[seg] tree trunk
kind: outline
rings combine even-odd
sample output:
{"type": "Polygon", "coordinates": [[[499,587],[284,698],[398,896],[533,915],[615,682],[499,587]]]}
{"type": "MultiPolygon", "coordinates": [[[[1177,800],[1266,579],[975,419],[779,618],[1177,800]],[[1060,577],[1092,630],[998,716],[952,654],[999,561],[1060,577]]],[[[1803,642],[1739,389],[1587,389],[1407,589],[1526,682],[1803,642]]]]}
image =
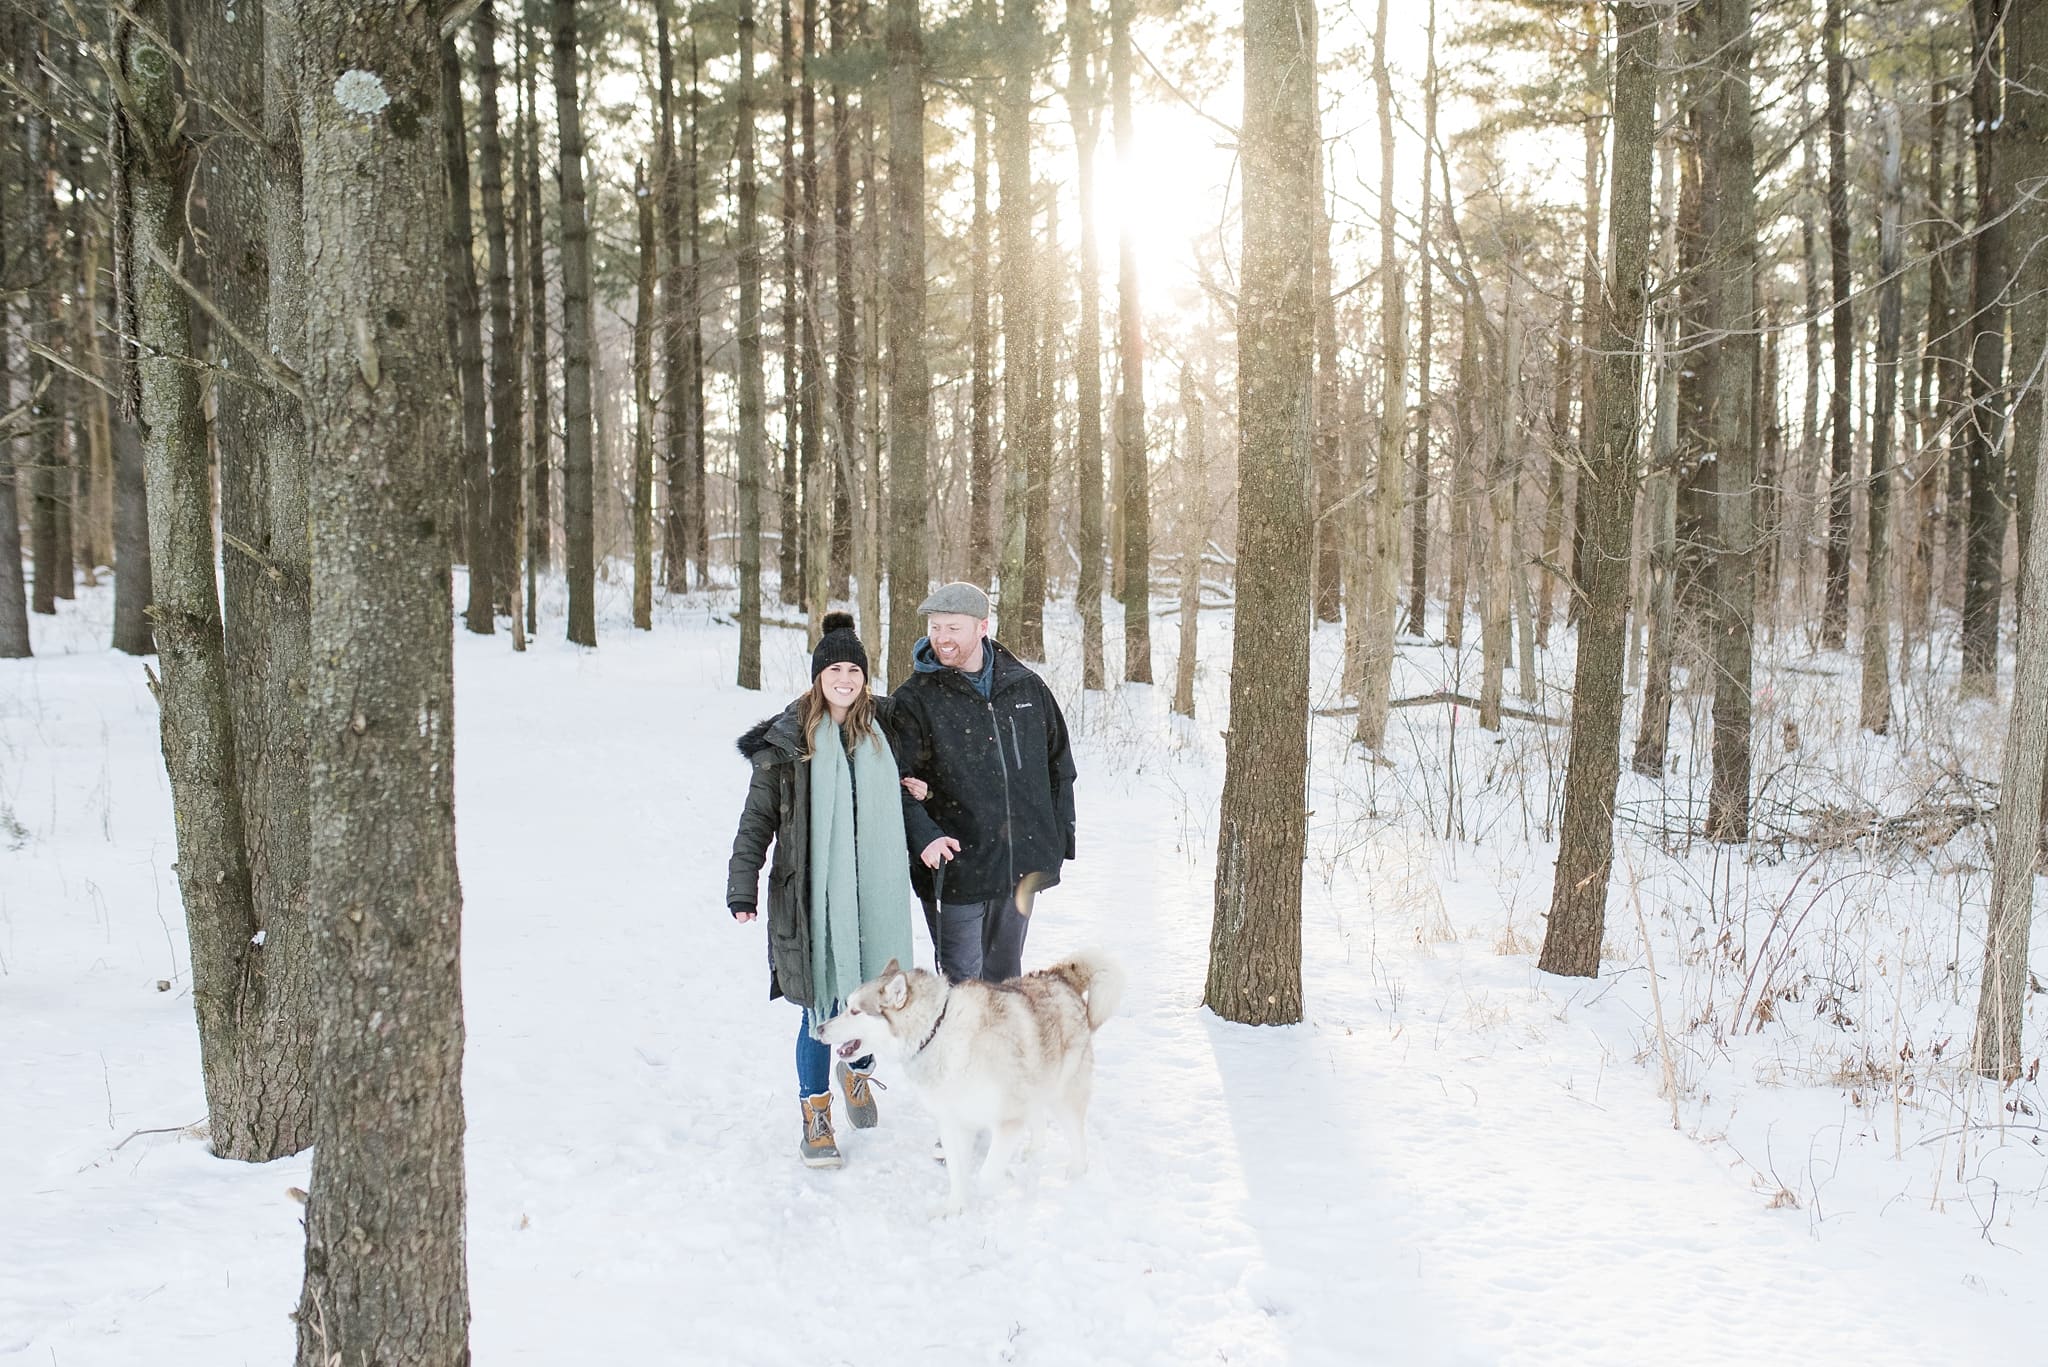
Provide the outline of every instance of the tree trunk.
{"type": "Polygon", "coordinates": [[[1430,435],[1432,415],[1431,369],[1434,340],[1432,236],[1433,192],[1430,171],[1436,137],[1438,83],[1435,53],[1436,0],[1428,0],[1425,46],[1424,125],[1421,208],[1418,217],[1418,376],[1415,465],[1410,521],[1410,590],[1408,633],[1420,637],[1426,636],[1430,485],[1430,435]]]}
{"type": "MultiPolygon", "coordinates": [[[[533,407],[522,398],[521,378],[530,380],[526,388],[538,390],[544,376],[525,376],[528,344],[532,329],[528,293],[527,231],[529,219],[539,208],[530,199],[523,165],[529,124],[526,90],[528,47],[523,23],[515,21],[512,37],[514,60],[511,85],[513,102],[511,135],[503,160],[510,175],[510,203],[507,224],[509,251],[510,334],[503,341],[512,353],[513,384],[512,483],[506,497],[509,503],[510,543],[503,580],[506,586],[514,652],[523,652],[527,647],[535,572],[530,559],[520,568],[521,552],[531,542],[527,522],[527,454],[531,447],[530,429],[533,407]]],[[[494,522],[499,517],[498,490],[493,491],[494,522]]]]}
{"type": "Polygon", "coordinates": [[[1021,571],[1022,593],[1018,611],[1009,618],[1015,629],[1006,632],[1011,647],[1022,659],[1044,661],[1044,608],[1047,591],[1046,561],[1051,487],[1053,383],[1059,332],[1057,197],[1047,192],[1044,240],[1033,253],[1032,272],[1038,327],[1031,356],[1030,400],[1023,448],[1026,483],[1021,571]]]}
{"type": "Polygon", "coordinates": [[[1548,972],[1585,977],[1597,976],[1612,855],[1614,797],[1618,780],[1632,512],[1635,490],[1639,392],[1651,218],[1651,167],[1656,127],[1659,37],[1658,10],[1649,4],[1617,5],[1612,107],[1615,156],[1608,189],[1611,273],[1597,311],[1600,323],[1581,477],[1585,515],[1578,568],[1584,600],[1579,619],[1571,730],[1551,910],[1538,967],[1548,972]]]}
{"type": "MultiPolygon", "coordinates": [[[[55,170],[54,135],[48,112],[47,44],[41,22],[25,22],[29,38],[17,56],[17,69],[31,101],[23,116],[22,164],[27,191],[22,236],[25,249],[21,277],[31,283],[23,303],[26,324],[38,321],[53,332],[60,312],[61,283],[54,259],[58,253],[56,208],[51,183],[55,170]]],[[[30,399],[28,461],[32,561],[31,606],[36,614],[53,615],[60,582],[68,587],[70,568],[68,551],[59,567],[57,473],[60,462],[60,431],[63,418],[61,372],[36,351],[28,351],[26,371],[30,399]]]]}
{"type": "Polygon", "coordinates": [[[1402,457],[1406,442],[1406,324],[1404,282],[1395,250],[1394,151],[1390,83],[1386,61],[1387,0],[1379,0],[1373,66],[1380,133],[1380,281],[1381,383],[1370,558],[1364,612],[1363,651],[1355,739],[1372,752],[1383,748],[1390,698],[1399,585],[1399,528],[1405,485],[1402,457]]]}
{"type": "Polygon", "coordinates": [[[245,1110],[256,1102],[240,1075],[241,1016],[261,954],[252,941],[260,928],[252,901],[237,750],[216,580],[208,457],[198,373],[185,359],[194,355],[189,298],[166,269],[183,255],[195,147],[179,124],[183,111],[172,81],[173,59],[147,32],[165,30],[165,6],[157,2],[137,7],[142,24],[120,26],[120,61],[128,92],[124,107],[129,158],[124,171],[131,200],[140,390],[161,680],[151,682],[159,704],[162,746],[176,815],[177,867],[190,944],[194,1001],[211,1131],[220,1138],[222,1156],[237,1157],[245,1110]]]}
{"type": "Polygon", "coordinates": [[[792,0],[780,0],[780,79],[782,116],[780,213],[782,416],[781,478],[778,488],[778,590],[783,604],[802,607],[805,573],[801,499],[804,471],[800,463],[800,363],[802,351],[798,319],[797,247],[800,194],[796,127],[797,31],[792,0]]]}
{"type": "MultiPolygon", "coordinates": [[[[115,579],[113,649],[132,655],[143,656],[157,653],[149,613],[152,597],[147,498],[142,444],[135,414],[120,414],[113,426],[115,501],[115,579]]],[[[6,561],[6,530],[0,528],[0,621],[6,620],[10,593],[6,566],[14,566],[14,585],[20,584],[19,532],[14,532],[12,561],[6,561]]],[[[8,632],[0,627],[0,658],[8,657],[8,632]]],[[[28,653],[25,607],[20,639],[20,654],[28,653]]],[[[12,488],[0,493],[0,509],[11,509],[12,488]]],[[[4,457],[0,459],[0,476],[8,473],[4,457]]]]}
{"type": "Polygon", "coordinates": [[[526,49],[526,102],[529,121],[525,136],[525,176],[530,213],[526,229],[528,277],[525,283],[530,330],[528,364],[532,409],[529,430],[528,470],[531,483],[528,510],[527,546],[527,627],[530,634],[537,627],[537,576],[552,569],[551,538],[553,511],[551,496],[552,442],[551,378],[548,361],[547,299],[544,250],[544,208],[539,168],[538,44],[522,20],[522,48],[526,49]]]}
{"type": "Polygon", "coordinates": [[[1711,839],[1741,842],[1748,835],[1755,559],[1751,506],[1754,458],[1755,275],[1756,228],[1754,150],[1751,129],[1750,61],[1753,41],[1749,0],[1714,0],[1708,49],[1717,55],[1703,115],[1702,227],[1712,325],[1723,340],[1712,348],[1703,392],[1708,406],[1707,429],[1713,444],[1716,514],[1712,772],[1705,834],[1711,839]]]}
{"type": "MultiPolygon", "coordinates": [[[[836,77],[832,84],[832,111],[834,290],[836,309],[834,380],[836,471],[834,564],[843,582],[849,569],[858,582],[861,621],[873,635],[880,630],[878,554],[868,530],[864,475],[870,463],[880,458],[861,441],[859,398],[861,359],[858,320],[859,281],[855,270],[854,177],[852,154],[856,129],[850,106],[850,82],[836,77]],[[857,514],[853,495],[857,484],[863,489],[857,514]]],[[[831,47],[834,59],[845,59],[854,44],[848,0],[830,0],[831,47]]]]}
{"type": "Polygon", "coordinates": [[[1500,382],[1491,417],[1493,432],[1485,468],[1481,604],[1482,671],[1479,725],[1487,731],[1500,731],[1504,672],[1512,646],[1510,617],[1515,569],[1512,563],[1515,483],[1513,479],[1514,453],[1520,442],[1519,383],[1522,361],[1522,326],[1516,295],[1520,263],[1515,262],[1506,286],[1503,313],[1500,382]]]}
{"type": "Polygon", "coordinates": [[[2018,542],[2021,548],[2021,576],[2015,590],[2015,604],[2024,603],[2027,546],[2040,511],[2038,471],[2026,454],[2034,451],[2043,422],[2044,388],[2048,388],[2048,373],[2025,373],[2019,368],[2048,347],[2048,257],[2042,249],[2048,238],[2048,203],[2041,192],[2048,179],[2048,83],[2048,15],[2040,5],[2009,5],[2006,23],[2005,149],[2001,165],[2009,185],[2027,192],[2016,194],[2011,223],[2013,241],[2032,246],[2016,255],[2011,312],[2011,339],[2015,381],[2022,383],[2012,420],[2018,542]]]}
{"type": "MultiPolygon", "coordinates": [[[[1288,1024],[1301,1020],[1301,896],[1305,847],[1309,655],[1313,558],[1301,553],[1314,534],[1308,495],[1311,452],[1314,322],[1312,226],[1315,219],[1316,12],[1310,0],[1246,0],[1243,13],[1244,118],[1239,151],[1244,190],[1238,327],[1239,417],[1237,597],[1225,779],[1219,812],[1212,937],[1204,1004],[1224,1018],[1249,1024],[1288,1024]]],[[[1134,579],[1143,583],[1143,561],[1133,560],[1134,579]]]]}
{"type": "Polygon", "coordinates": [[[1842,49],[1843,0],[1826,0],[1824,34],[1826,56],[1828,169],[1827,194],[1829,259],[1831,269],[1833,382],[1830,394],[1831,458],[1827,508],[1826,577],[1821,636],[1823,649],[1842,649],[1847,637],[1850,572],[1852,449],[1852,376],[1856,347],[1852,309],[1846,130],[1847,68],[1842,49]]]}
{"type": "Polygon", "coordinates": [[[498,29],[492,0],[481,0],[473,24],[478,84],[478,172],[486,245],[486,290],[489,326],[489,556],[494,610],[515,614],[519,566],[516,528],[521,476],[518,376],[519,341],[513,328],[499,103],[500,70],[497,57],[498,29]]]}
{"type": "Polygon", "coordinates": [[[558,125],[563,323],[564,415],[565,420],[564,505],[568,599],[567,640],[593,648],[597,644],[594,607],[594,441],[592,399],[593,338],[591,334],[592,265],[583,170],[584,143],[581,120],[576,0],[552,0],[553,68],[558,125]]]}
{"type": "Polygon", "coordinates": [[[706,308],[701,261],[701,186],[700,131],[702,98],[701,66],[696,28],[692,27],[690,43],[690,113],[687,158],[689,243],[688,302],[688,403],[691,462],[689,500],[694,513],[691,529],[691,552],[697,567],[696,582],[700,588],[709,585],[709,508],[707,491],[706,418],[703,333],[706,308]]]}
{"type": "MultiPolygon", "coordinates": [[[[995,567],[993,410],[995,405],[990,274],[989,262],[993,259],[993,217],[989,208],[989,164],[992,139],[984,80],[973,83],[972,217],[970,232],[970,346],[971,350],[968,573],[973,582],[990,587],[995,567]]],[[[994,22],[989,10],[994,0],[975,0],[976,26],[986,31],[994,22]]]]}
{"type": "Polygon", "coordinates": [[[1082,622],[1083,689],[1100,690],[1105,682],[1103,611],[1104,515],[1099,252],[1095,203],[1095,159],[1099,136],[1100,102],[1097,80],[1097,41],[1092,0],[1067,0],[1067,20],[1071,46],[1067,96],[1076,142],[1078,207],[1080,219],[1079,302],[1076,366],[1077,423],[1075,449],[1079,490],[1076,600],[1082,622]]]}
{"type": "MultiPolygon", "coordinates": [[[[261,1162],[296,1152],[313,1142],[311,970],[307,917],[310,847],[308,746],[304,707],[310,663],[305,435],[299,402],[293,395],[226,382],[215,391],[221,527],[224,539],[225,650],[253,911],[259,937],[249,953],[237,1012],[240,1086],[250,1095],[250,1105],[212,1123],[216,1151],[261,1162]]],[[[302,225],[290,14],[268,13],[229,23],[216,11],[187,11],[187,30],[203,80],[232,107],[264,124],[270,152],[216,127],[199,165],[209,209],[210,294],[236,331],[268,353],[233,357],[228,372],[256,376],[272,355],[297,369],[305,335],[302,225]]],[[[240,351],[240,343],[216,332],[218,347],[240,351]]]]}
{"type": "Polygon", "coordinates": [[[659,197],[661,394],[658,405],[663,422],[662,481],[666,496],[662,554],[664,585],[671,594],[688,590],[689,520],[693,514],[690,499],[689,345],[686,323],[689,289],[683,243],[683,169],[677,157],[674,58],[671,30],[672,0],[658,0],[656,7],[657,79],[656,178],[659,197]]]}
{"type": "Polygon", "coordinates": [[[926,545],[926,451],[931,383],[925,349],[925,227],[924,98],[922,90],[922,38],[917,0],[887,0],[885,35],[889,129],[887,142],[888,224],[884,280],[890,497],[888,681],[892,688],[912,675],[912,647],[923,630],[917,609],[928,588],[928,549],[926,545]]]}
{"type": "Polygon", "coordinates": [[[1182,369],[1181,404],[1187,428],[1187,442],[1181,471],[1185,484],[1179,594],[1180,630],[1172,711],[1191,719],[1194,715],[1194,688],[1198,657],[1198,623],[1203,560],[1208,519],[1204,405],[1197,381],[1188,370],[1182,369]]]}
{"type": "Polygon", "coordinates": [[[1897,105],[1887,101],[1882,112],[1884,143],[1880,245],[1877,349],[1871,443],[1862,664],[1860,698],[1860,726],[1879,735],[1886,734],[1890,722],[1889,665],[1890,572],[1889,529],[1889,484],[1902,319],[1901,230],[1903,206],[1901,126],[1897,105]]]}
{"type": "Polygon", "coordinates": [[[461,419],[461,465],[464,494],[464,539],[469,572],[465,625],[471,633],[488,635],[494,632],[492,540],[490,505],[491,492],[480,298],[475,277],[469,170],[460,60],[452,36],[442,42],[440,111],[443,165],[448,184],[448,211],[443,234],[444,267],[451,324],[451,344],[458,370],[461,419]]]}
{"type": "MultiPolygon", "coordinates": [[[[1132,221],[1127,215],[1120,223],[1119,270],[1119,383],[1115,428],[1120,475],[1119,492],[1122,517],[1125,572],[1122,587],[1125,633],[1125,677],[1129,682],[1152,683],[1149,601],[1150,545],[1149,474],[1143,377],[1144,353],[1136,237],[1132,221]]],[[[1117,162],[1122,169],[1133,166],[1132,51],[1129,32],[1133,0],[1110,0],[1112,31],[1111,65],[1117,162]]],[[[1294,0],[1306,11],[1313,25],[1313,0],[1294,0]]],[[[1273,0],[1247,0],[1247,5],[1269,5],[1273,0]]],[[[1312,44],[1312,33],[1299,40],[1312,44]]]]}
{"type": "Polygon", "coordinates": [[[297,1314],[299,1367],[358,1361],[453,1367],[469,1362],[462,1093],[461,903],[454,830],[452,640],[448,593],[455,502],[441,457],[451,435],[444,408],[453,383],[441,334],[421,301],[434,296],[434,267],[383,244],[432,242],[448,209],[430,128],[438,87],[437,10],[368,8],[331,2],[302,4],[300,124],[304,141],[307,431],[310,436],[313,666],[309,696],[314,944],[318,1000],[316,1156],[307,1207],[305,1281],[297,1314]]]}
{"type": "MultiPolygon", "coordinates": [[[[2022,581],[2025,596],[2020,608],[2013,701],[2008,719],[2001,773],[1983,967],[1971,1064],[1981,1075],[2004,1083],[2018,1080],[2025,1064],[2022,1034],[2029,986],[2029,939],[2044,788],[2044,760],[2048,760],[2048,520],[2036,518],[2029,530],[2022,581]]],[[[2037,481],[2048,468],[2048,423],[2036,427],[2034,448],[2016,456],[2033,462],[2037,481]]],[[[2038,34],[2039,26],[2023,20],[2023,42],[2038,34]]],[[[2048,369],[2048,352],[2043,352],[2040,364],[2048,369]]]]}
{"type": "Polygon", "coordinates": [[[654,405],[652,391],[652,341],[657,248],[655,234],[654,192],[646,180],[644,165],[636,165],[635,192],[638,262],[632,360],[635,413],[632,477],[632,531],[634,556],[632,618],[635,629],[650,630],[653,587],[653,519],[654,405]]]}
{"type": "MultiPolygon", "coordinates": [[[[0,340],[0,658],[27,658],[32,654],[28,615],[27,589],[22,572],[22,543],[17,497],[19,434],[36,422],[37,399],[32,389],[23,395],[21,413],[16,413],[8,344],[0,340]]],[[[38,80],[36,44],[19,41],[12,15],[0,19],[0,33],[15,50],[16,72],[26,86],[38,80]]],[[[7,250],[12,240],[4,217],[0,217],[0,278],[8,278],[11,264],[7,250]]],[[[9,182],[10,168],[0,167],[0,210],[13,187],[9,182]]],[[[0,301],[0,335],[6,334],[8,318],[6,304],[0,301]]],[[[121,604],[122,562],[117,558],[117,608],[121,604]]],[[[33,375],[37,362],[31,355],[28,368],[33,375]]],[[[33,255],[40,244],[30,241],[29,250],[33,255]]],[[[116,648],[122,648],[117,625],[116,648]]]]}
{"type": "MultiPolygon", "coordinates": [[[[1342,373],[1339,366],[1334,267],[1330,244],[1332,216],[1323,155],[1316,160],[1316,222],[1314,230],[1316,361],[1313,428],[1316,529],[1313,605],[1317,622],[1345,622],[1347,676],[1355,667],[1365,597],[1353,598],[1346,614],[1346,577],[1355,578],[1357,566],[1352,563],[1360,511],[1358,498],[1349,497],[1351,480],[1346,465],[1342,373]]],[[[1323,145],[1320,110],[1316,113],[1318,147],[1323,145]]]]}
{"type": "Polygon", "coordinates": [[[2005,16],[2006,0],[1971,0],[1974,31],[1971,121],[1978,196],[1968,341],[1969,406],[1964,422],[1968,491],[1960,690],[1964,697],[1992,697],[1996,686],[2003,551],[2006,531],[2005,474],[2000,417],[2004,401],[2004,314],[2010,281],[2005,215],[2014,187],[1997,149],[2006,136],[2000,129],[2001,74],[1997,48],[2005,16]]]}
{"type": "Polygon", "coordinates": [[[822,621],[831,597],[843,597],[840,584],[831,572],[835,535],[836,463],[824,451],[821,403],[824,383],[819,284],[820,224],[815,74],[810,64],[818,49],[817,0],[802,0],[800,53],[798,63],[802,149],[798,163],[800,182],[800,220],[798,300],[801,347],[798,414],[804,501],[801,516],[804,538],[804,603],[810,618],[810,639],[815,642],[822,634],[822,621]]]}
{"type": "Polygon", "coordinates": [[[735,87],[738,222],[733,231],[739,290],[739,312],[736,324],[739,361],[737,450],[739,622],[738,686],[758,690],[761,686],[761,489],[765,460],[764,404],[760,323],[761,307],[761,262],[757,231],[759,189],[755,169],[753,88],[755,24],[752,0],[740,0],[738,27],[739,66],[735,87]]]}
{"type": "Polygon", "coordinates": [[[1003,70],[995,119],[1003,347],[1003,434],[1001,534],[998,539],[998,594],[1003,635],[1010,635],[1021,626],[1025,609],[1024,548],[1028,496],[1031,411],[1036,407],[1034,360],[1039,334],[1031,163],[1031,95],[1040,35],[1034,0],[1005,0],[1003,19],[1003,70]]]}

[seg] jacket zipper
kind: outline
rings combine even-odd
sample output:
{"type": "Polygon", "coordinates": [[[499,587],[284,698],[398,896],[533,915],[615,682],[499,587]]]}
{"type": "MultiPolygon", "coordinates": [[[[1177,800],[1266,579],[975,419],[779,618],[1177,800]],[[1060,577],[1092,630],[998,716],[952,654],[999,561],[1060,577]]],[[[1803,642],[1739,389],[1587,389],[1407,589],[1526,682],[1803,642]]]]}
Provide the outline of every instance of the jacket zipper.
{"type": "MultiPolygon", "coordinates": [[[[1014,868],[1014,843],[1009,837],[1014,825],[1011,803],[1007,763],[998,763],[1002,776],[1005,817],[1004,827],[1005,837],[1007,885],[1013,895],[1016,887],[1014,868]]],[[[1001,730],[993,703],[993,685],[990,696],[985,701],[991,720],[993,737],[1000,757],[1002,749],[1001,730]]]]}
{"type": "Polygon", "coordinates": [[[1024,767],[1014,716],[1011,716],[1008,720],[1013,752],[1020,775],[1023,773],[1024,767]]]}

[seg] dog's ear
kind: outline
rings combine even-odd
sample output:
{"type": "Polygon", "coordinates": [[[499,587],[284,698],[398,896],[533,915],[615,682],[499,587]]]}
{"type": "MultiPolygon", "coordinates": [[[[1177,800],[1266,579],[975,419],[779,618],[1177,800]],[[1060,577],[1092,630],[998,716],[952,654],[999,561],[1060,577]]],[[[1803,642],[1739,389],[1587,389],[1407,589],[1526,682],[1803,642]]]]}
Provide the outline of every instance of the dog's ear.
{"type": "Polygon", "coordinates": [[[903,971],[897,958],[893,957],[879,975],[884,978],[900,975],[903,971]]]}
{"type": "Polygon", "coordinates": [[[892,960],[889,972],[885,974],[881,989],[881,1000],[886,1009],[895,1010],[903,1007],[908,998],[908,985],[907,978],[892,960]]]}

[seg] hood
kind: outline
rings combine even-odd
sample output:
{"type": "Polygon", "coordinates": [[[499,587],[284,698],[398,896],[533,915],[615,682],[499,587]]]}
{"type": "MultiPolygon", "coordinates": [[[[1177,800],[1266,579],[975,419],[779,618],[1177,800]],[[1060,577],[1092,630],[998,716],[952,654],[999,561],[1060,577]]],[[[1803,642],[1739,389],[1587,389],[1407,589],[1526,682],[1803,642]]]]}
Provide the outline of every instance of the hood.
{"type": "Polygon", "coordinates": [[[751,762],[761,756],[764,751],[772,751],[779,760],[792,760],[801,753],[801,735],[797,712],[798,704],[793,701],[782,712],[756,723],[737,739],[736,748],[740,754],[751,762]]]}

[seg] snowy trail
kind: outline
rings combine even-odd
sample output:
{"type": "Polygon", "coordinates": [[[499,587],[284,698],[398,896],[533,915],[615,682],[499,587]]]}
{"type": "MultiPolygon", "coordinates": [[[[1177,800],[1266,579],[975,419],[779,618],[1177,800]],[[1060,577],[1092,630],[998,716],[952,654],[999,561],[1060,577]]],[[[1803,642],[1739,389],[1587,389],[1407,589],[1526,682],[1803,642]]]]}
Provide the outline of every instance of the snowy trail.
{"type": "MultiPolygon", "coordinates": [[[[1081,749],[1081,858],[1040,902],[1026,965],[1093,943],[1119,955],[1133,976],[1125,1007],[1100,1035],[1090,1173],[1070,1184],[1057,1140],[958,1220],[928,1219],[943,1185],[926,1119],[901,1088],[882,1094],[883,1127],[845,1136],[846,1169],[813,1174],[794,1161],[793,1007],[766,1001],[762,929],[732,924],[719,894],[745,772],[731,739],[803,682],[795,636],[772,633],[765,693],[732,690],[730,634],[686,625],[647,638],[614,632],[595,656],[544,643],[516,662],[502,640],[458,642],[458,796],[464,889],[471,1284],[478,1364],[680,1359],[723,1363],[1414,1364],[1984,1360],[2028,1341],[2043,1295],[2020,1254],[1988,1250],[1953,1220],[1905,1225],[1855,1211],[1814,1233],[1814,1212],[1772,1209],[1721,1149],[1672,1132],[1651,1071],[1610,1052],[1616,1010],[1474,941],[1421,943],[1381,889],[1312,880],[1304,942],[1310,1021],[1290,1030],[1242,1030],[1199,1012],[1209,927],[1214,771],[1193,744],[1182,759],[1089,738],[1081,749]]],[[[0,979],[0,1093],[27,1099],[0,1142],[0,1362],[273,1364],[288,1356],[302,1237],[285,1188],[307,1182],[304,1157],[252,1170],[213,1162],[189,1134],[121,1137],[201,1113],[188,998],[152,987],[172,955],[154,901],[176,922],[168,814],[148,701],[131,661],[59,656],[0,673],[5,794],[24,821],[51,829],[0,861],[7,976],[0,979]]],[[[1477,873],[1428,870],[1455,920],[1498,897],[1477,873]]],[[[1409,856],[1391,845],[1360,852],[1359,868],[1386,870],[1409,856]]]]}

